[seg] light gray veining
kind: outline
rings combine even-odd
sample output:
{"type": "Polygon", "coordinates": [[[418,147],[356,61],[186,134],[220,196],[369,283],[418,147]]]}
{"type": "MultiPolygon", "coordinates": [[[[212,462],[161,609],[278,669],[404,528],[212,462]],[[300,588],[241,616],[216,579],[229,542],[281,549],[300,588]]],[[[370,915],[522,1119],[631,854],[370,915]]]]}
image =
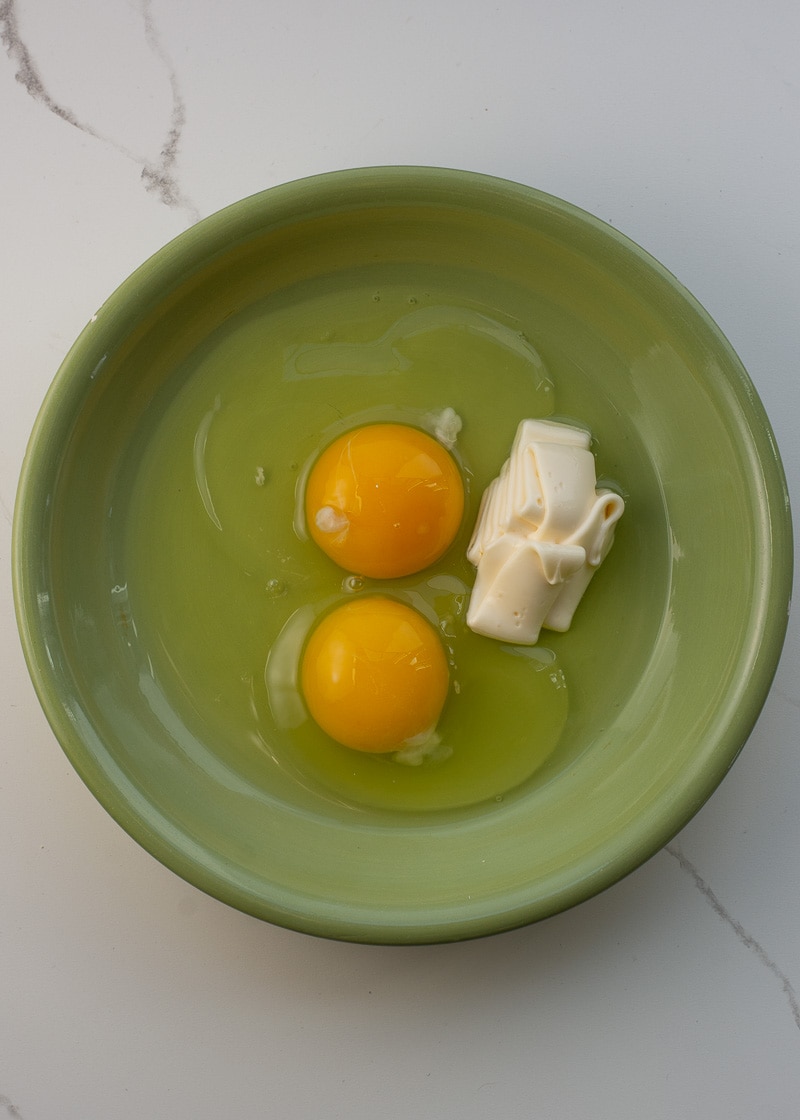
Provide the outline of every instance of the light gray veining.
{"type": "Polygon", "coordinates": [[[728,924],[744,947],[753,953],[763,966],[768,969],[780,983],[793,1017],[796,1026],[800,1029],[800,1002],[789,978],[780,968],[759,943],[726,908],[692,863],[674,843],[666,846],[665,850],[691,878],[697,888],[718,916],[728,924]]]}
{"type": "Polygon", "coordinates": [[[20,34],[15,0],[0,0],[0,37],[9,58],[16,67],[15,77],[31,97],[60,119],[93,138],[107,145],[142,167],[141,178],[146,190],[154,194],[168,207],[183,210],[193,223],[201,217],[198,209],[181,188],[177,175],[177,159],[186,118],[186,110],[174,66],[158,35],[153,17],[151,0],[139,0],[147,45],[166,70],[172,96],[172,104],[168,131],[156,159],[138,155],[117,139],[100,131],[88,122],[81,119],[67,106],[53,98],[28,46],[20,34]]]}

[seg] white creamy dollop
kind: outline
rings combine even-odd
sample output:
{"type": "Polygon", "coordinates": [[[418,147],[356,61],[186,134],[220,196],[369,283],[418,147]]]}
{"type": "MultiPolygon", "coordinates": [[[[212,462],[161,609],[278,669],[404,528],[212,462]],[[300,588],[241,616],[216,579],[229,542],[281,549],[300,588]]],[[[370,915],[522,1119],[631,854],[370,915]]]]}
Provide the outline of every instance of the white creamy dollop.
{"type": "Polygon", "coordinates": [[[590,448],[590,432],[561,422],[527,419],[520,422],[508,460],[484,493],[467,557],[478,570],[467,613],[467,624],[474,632],[507,642],[534,645],[542,627],[566,632],[589,582],[613,544],[615,526],[624,511],[624,500],[612,490],[597,489],[595,461],[590,448]]]}

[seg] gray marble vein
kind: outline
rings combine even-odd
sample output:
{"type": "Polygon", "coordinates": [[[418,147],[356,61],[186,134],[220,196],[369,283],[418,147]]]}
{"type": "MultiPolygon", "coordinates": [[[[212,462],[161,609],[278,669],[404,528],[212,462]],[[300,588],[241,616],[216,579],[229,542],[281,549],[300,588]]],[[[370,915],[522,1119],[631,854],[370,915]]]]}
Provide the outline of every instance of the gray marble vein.
{"type": "Polygon", "coordinates": [[[21,1113],[7,1096],[0,1094],[0,1109],[4,1110],[8,1117],[12,1118],[12,1120],[23,1120],[21,1113]]]}
{"type": "Polygon", "coordinates": [[[149,48],[165,68],[171,89],[172,103],[169,127],[158,157],[154,160],[138,155],[120,141],[101,132],[53,97],[27,45],[21,36],[17,15],[16,0],[0,0],[0,38],[10,60],[16,67],[15,77],[31,97],[60,119],[86,134],[107,145],[142,167],[141,178],[146,190],[154,194],[168,207],[185,210],[192,223],[200,218],[198,209],[182,190],[177,177],[177,159],[186,118],[186,111],[174,67],[158,36],[153,17],[151,0],[140,0],[139,7],[143,18],[145,38],[149,48]]]}
{"type": "Polygon", "coordinates": [[[666,846],[666,851],[690,877],[701,894],[719,917],[727,923],[743,946],[753,953],[763,966],[768,969],[779,982],[787,1001],[796,1026],[800,1029],[800,1002],[789,978],[780,968],[759,943],[726,908],[692,863],[674,843],[666,846]]]}
{"type": "Polygon", "coordinates": [[[139,0],[144,22],[146,40],[151,50],[166,69],[172,95],[172,109],[169,129],[157,162],[146,162],[141,173],[146,189],[157,194],[166,205],[185,209],[195,221],[201,217],[196,207],[184,194],[180,188],[176,174],[176,163],[186,119],[185,105],[180,89],[175,68],[158,35],[152,15],[152,0],[139,0]]]}
{"type": "Polygon", "coordinates": [[[39,102],[55,115],[74,127],[103,142],[111,142],[88,124],[79,120],[70,109],[58,103],[50,94],[26,45],[20,35],[17,17],[15,0],[0,0],[0,38],[8,56],[17,68],[15,77],[33,99],[39,102]]]}

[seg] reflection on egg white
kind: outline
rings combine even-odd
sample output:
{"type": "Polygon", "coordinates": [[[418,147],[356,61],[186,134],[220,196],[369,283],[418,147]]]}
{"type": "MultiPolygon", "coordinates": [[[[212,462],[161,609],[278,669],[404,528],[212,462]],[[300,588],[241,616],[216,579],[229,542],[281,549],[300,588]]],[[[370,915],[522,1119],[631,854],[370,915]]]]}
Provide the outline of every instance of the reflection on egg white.
{"type": "Polygon", "coordinates": [[[297,609],[288,619],[270,649],[265,666],[265,680],[269,705],[274,721],[279,728],[290,730],[299,727],[309,716],[299,688],[300,660],[302,649],[317,617],[317,612],[310,604],[297,609]]]}
{"type": "Polygon", "coordinates": [[[205,463],[206,446],[210,429],[214,419],[221,407],[221,397],[219,393],[215,398],[214,405],[204,416],[197,430],[194,441],[193,454],[195,481],[205,510],[209,518],[218,530],[222,531],[222,525],[216,511],[210,490],[205,463]]]}
{"type": "Polygon", "coordinates": [[[471,334],[489,339],[504,349],[530,363],[539,376],[537,388],[545,392],[552,391],[552,384],[541,357],[522,332],[511,329],[493,318],[467,307],[459,306],[432,305],[414,310],[401,317],[378,338],[366,343],[325,341],[303,344],[290,348],[285,359],[283,375],[286,381],[303,380],[310,377],[327,377],[348,374],[355,376],[382,376],[406,371],[412,363],[397,347],[403,341],[446,327],[461,329],[471,334]]]}

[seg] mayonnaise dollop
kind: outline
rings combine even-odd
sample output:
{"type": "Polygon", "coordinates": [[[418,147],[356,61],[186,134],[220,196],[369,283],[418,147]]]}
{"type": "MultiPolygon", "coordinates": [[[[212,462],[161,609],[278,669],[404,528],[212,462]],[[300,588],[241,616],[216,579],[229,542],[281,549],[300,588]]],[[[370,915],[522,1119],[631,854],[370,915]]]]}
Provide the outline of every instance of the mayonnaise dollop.
{"type": "Polygon", "coordinates": [[[484,493],[467,557],[478,570],[467,613],[467,624],[474,632],[510,643],[535,645],[542,627],[558,631],[568,631],[576,609],[588,585],[613,543],[615,525],[624,511],[624,500],[612,490],[597,489],[595,464],[588,431],[561,422],[527,419],[520,422],[508,460],[484,493]]]}

